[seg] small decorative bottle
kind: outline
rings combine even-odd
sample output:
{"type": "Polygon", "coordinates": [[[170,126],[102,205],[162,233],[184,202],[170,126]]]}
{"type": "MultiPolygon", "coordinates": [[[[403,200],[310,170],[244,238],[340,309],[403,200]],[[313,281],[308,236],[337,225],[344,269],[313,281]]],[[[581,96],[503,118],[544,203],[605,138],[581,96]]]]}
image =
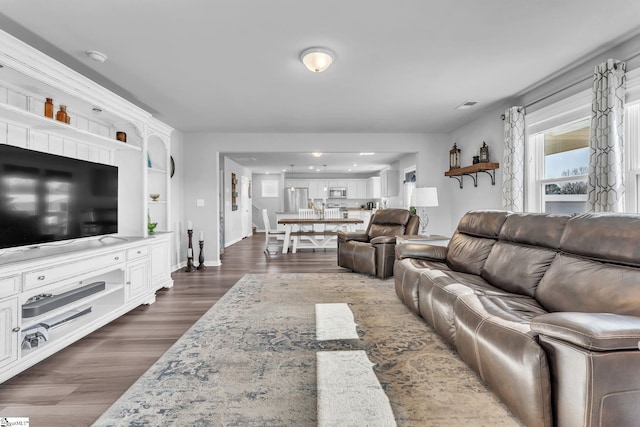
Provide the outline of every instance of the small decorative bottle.
{"type": "Polygon", "coordinates": [[[63,123],[67,123],[68,115],[66,111],[66,106],[64,105],[60,105],[60,109],[56,114],[56,120],[63,122],[63,123]]]}
{"type": "Polygon", "coordinates": [[[52,98],[46,98],[46,100],[44,106],[44,113],[45,117],[52,118],[53,118],[54,111],[54,107],[52,98]]]}

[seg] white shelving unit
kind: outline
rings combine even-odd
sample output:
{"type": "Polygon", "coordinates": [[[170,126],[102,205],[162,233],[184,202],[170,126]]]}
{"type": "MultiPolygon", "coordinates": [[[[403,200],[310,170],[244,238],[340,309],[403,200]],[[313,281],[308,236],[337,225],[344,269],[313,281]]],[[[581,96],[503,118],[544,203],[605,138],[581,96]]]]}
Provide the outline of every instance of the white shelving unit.
{"type": "Polygon", "coordinates": [[[0,30],[0,144],[9,144],[32,150],[117,166],[118,170],[118,235],[113,238],[84,238],[57,246],[42,245],[38,248],[0,250],[4,252],[0,258],[0,382],[4,381],[141,304],[154,303],[157,289],[172,286],[170,258],[171,239],[170,146],[172,128],[154,118],[147,112],[0,30]],[[59,294],[81,287],[94,281],[103,281],[107,284],[104,290],[32,318],[22,318],[22,307],[30,297],[44,293],[59,294]],[[22,347],[23,332],[64,312],[91,307],[90,312],[50,330],[49,340],[31,348],[22,347]],[[53,97],[55,110],[65,104],[71,120],[68,124],[44,116],[44,100],[53,97]],[[147,215],[159,224],[154,235],[148,236],[147,215]],[[126,143],[115,138],[118,131],[127,133],[126,143]],[[148,195],[154,193],[161,195],[155,203],[148,195]],[[152,160],[152,167],[148,168],[148,159],[152,160]]]}

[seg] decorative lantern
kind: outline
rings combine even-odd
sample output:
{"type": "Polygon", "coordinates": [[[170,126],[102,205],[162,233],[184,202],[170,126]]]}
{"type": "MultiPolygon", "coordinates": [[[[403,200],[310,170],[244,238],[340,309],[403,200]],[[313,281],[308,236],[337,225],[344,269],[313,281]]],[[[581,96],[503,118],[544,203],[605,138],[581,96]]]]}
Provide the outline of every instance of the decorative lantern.
{"type": "Polygon", "coordinates": [[[489,148],[483,140],[483,144],[480,148],[480,154],[479,158],[480,162],[485,163],[489,162],[489,148]]]}
{"type": "Polygon", "coordinates": [[[452,149],[451,149],[449,153],[450,163],[450,169],[459,168],[460,168],[460,155],[461,151],[457,146],[455,142],[454,145],[452,149]]]}

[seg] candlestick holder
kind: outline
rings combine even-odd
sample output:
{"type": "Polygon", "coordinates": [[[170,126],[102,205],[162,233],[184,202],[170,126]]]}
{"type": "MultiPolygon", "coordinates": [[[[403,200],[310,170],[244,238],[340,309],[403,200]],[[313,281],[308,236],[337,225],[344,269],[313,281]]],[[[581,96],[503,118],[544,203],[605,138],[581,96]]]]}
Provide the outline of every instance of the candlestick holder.
{"type": "Polygon", "coordinates": [[[188,231],[187,229],[188,239],[188,249],[187,266],[186,266],[184,271],[187,272],[192,272],[196,270],[196,269],[193,262],[193,251],[192,240],[193,230],[189,229],[188,231]]]}
{"type": "Polygon", "coordinates": [[[204,263],[204,251],[203,253],[204,240],[199,240],[199,256],[198,261],[199,259],[199,264],[197,268],[197,270],[205,270],[208,268],[207,267],[204,263]]]}

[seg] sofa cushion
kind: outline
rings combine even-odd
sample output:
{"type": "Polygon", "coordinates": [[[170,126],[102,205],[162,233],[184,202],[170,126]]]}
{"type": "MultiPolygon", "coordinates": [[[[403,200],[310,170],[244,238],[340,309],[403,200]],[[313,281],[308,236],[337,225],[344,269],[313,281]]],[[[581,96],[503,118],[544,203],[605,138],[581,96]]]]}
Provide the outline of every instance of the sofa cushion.
{"type": "Polygon", "coordinates": [[[368,230],[369,238],[372,239],[381,236],[393,236],[405,234],[406,227],[411,216],[410,212],[405,209],[383,209],[376,212],[372,218],[368,230]]]}
{"type": "Polygon", "coordinates": [[[496,241],[490,238],[483,238],[467,235],[456,231],[449,242],[447,256],[447,263],[451,269],[471,274],[480,275],[486,260],[492,248],[496,241]]]}
{"type": "Polygon", "coordinates": [[[635,268],[599,262],[560,253],[554,260],[538,286],[534,297],[549,311],[604,312],[636,316],[640,316],[640,270],[635,268]]]}
{"type": "Polygon", "coordinates": [[[339,264],[341,266],[351,270],[374,276],[376,275],[375,250],[373,246],[365,242],[353,241],[349,241],[340,245],[338,250],[339,264]]]}
{"type": "Polygon", "coordinates": [[[563,215],[540,213],[512,213],[506,219],[500,231],[499,240],[504,241],[518,243],[554,249],[559,249],[565,227],[571,216],[567,215],[563,215]]]}
{"type": "Polygon", "coordinates": [[[493,247],[481,271],[482,277],[495,286],[510,292],[533,297],[537,286],[556,255],[556,251],[536,247],[499,241],[493,247]]]}
{"type": "Polygon", "coordinates": [[[638,215],[602,213],[588,213],[571,218],[568,222],[559,247],[565,252],[607,262],[625,264],[640,267],[640,219],[638,215]]]}
{"type": "Polygon", "coordinates": [[[512,411],[525,425],[547,426],[552,425],[551,392],[550,373],[546,353],[537,342],[537,334],[530,329],[531,319],[547,312],[532,298],[521,296],[499,296],[473,295],[462,295],[457,299],[454,309],[456,325],[456,349],[460,355],[480,376],[489,387],[512,411]]]}
{"type": "Polygon", "coordinates": [[[419,259],[407,258],[400,260],[396,259],[394,266],[394,277],[396,293],[402,302],[416,314],[419,314],[418,289],[418,279],[421,273],[428,269],[448,270],[447,264],[441,262],[419,259]]]}
{"type": "Polygon", "coordinates": [[[453,313],[454,304],[460,295],[474,294],[489,295],[509,295],[503,291],[494,287],[479,276],[460,272],[431,269],[422,272],[418,279],[418,307],[420,314],[428,323],[432,325],[441,336],[451,344],[455,344],[455,325],[453,313]]]}
{"type": "Polygon", "coordinates": [[[499,235],[502,226],[510,212],[506,211],[478,210],[467,212],[463,217],[462,217],[456,230],[462,233],[473,236],[497,239],[499,235]]]}

